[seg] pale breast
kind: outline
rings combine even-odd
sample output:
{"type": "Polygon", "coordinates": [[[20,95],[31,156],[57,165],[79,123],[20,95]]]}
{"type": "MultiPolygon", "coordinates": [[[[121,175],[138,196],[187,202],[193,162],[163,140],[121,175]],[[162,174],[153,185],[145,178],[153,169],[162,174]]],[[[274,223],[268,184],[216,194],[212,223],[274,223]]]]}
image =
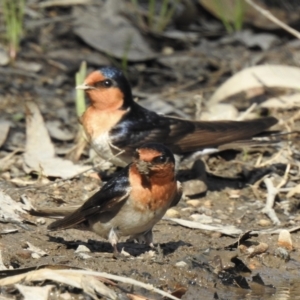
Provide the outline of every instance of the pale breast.
{"type": "Polygon", "coordinates": [[[106,160],[110,161],[114,164],[123,167],[127,165],[131,158],[128,158],[124,155],[122,155],[122,150],[112,145],[109,135],[109,131],[119,122],[126,111],[104,112],[96,109],[90,106],[83,115],[81,119],[84,128],[91,145],[98,155],[106,160]]]}
{"type": "Polygon", "coordinates": [[[130,158],[129,161],[126,156],[122,155],[122,150],[112,145],[112,144],[109,137],[109,133],[105,131],[105,133],[99,135],[91,141],[92,148],[94,149],[99,156],[106,160],[108,160],[114,164],[118,166],[124,167],[130,162],[130,158]]]}

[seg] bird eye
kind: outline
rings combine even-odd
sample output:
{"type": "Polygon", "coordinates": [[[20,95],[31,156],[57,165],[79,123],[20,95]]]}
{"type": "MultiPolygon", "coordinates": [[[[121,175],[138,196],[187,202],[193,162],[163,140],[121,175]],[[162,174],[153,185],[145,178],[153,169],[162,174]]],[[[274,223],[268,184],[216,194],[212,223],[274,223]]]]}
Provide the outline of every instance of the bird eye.
{"type": "Polygon", "coordinates": [[[103,86],[108,88],[112,86],[113,84],[113,82],[111,80],[107,79],[103,81],[102,80],[102,84],[103,86]]]}
{"type": "Polygon", "coordinates": [[[158,163],[163,163],[167,161],[167,157],[164,155],[160,155],[162,156],[155,157],[153,160],[153,162],[158,163]]]}

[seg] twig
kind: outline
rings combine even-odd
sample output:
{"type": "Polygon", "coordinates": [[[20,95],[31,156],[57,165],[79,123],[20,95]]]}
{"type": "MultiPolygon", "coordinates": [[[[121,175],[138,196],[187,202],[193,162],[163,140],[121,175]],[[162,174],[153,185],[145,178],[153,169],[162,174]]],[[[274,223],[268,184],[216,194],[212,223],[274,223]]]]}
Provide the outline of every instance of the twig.
{"type": "Polygon", "coordinates": [[[283,29],[285,30],[296,37],[296,38],[300,39],[300,32],[294,29],[278,19],[271,13],[268,10],[264,9],[256,4],[251,0],[245,0],[247,3],[271,21],[279,26],[283,29]]]}
{"type": "Polygon", "coordinates": [[[57,0],[49,0],[38,4],[39,7],[42,8],[46,8],[56,6],[65,6],[82,5],[86,5],[91,4],[91,1],[89,0],[63,0],[65,1],[57,0]]]}
{"type": "Polygon", "coordinates": [[[257,103],[254,103],[244,112],[235,120],[240,121],[241,121],[245,119],[257,106],[257,103]]]}
{"type": "Polygon", "coordinates": [[[103,277],[108,279],[133,285],[141,287],[147,290],[152,291],[170,299],[176,300],[180,299],[164,291],[154,287],[153,285],[144,283],[131,278],[115,275],[103,272],[90,271],[86,270],[58,270],[57,272],[63,275],[64,273],[69,274],[79,274],[77,273],[93,276],[100,277],[98,276],[103,277]]]}
{"type": "Polygon", "coordinates": [[[267,188],[268,193],[267,195],[267,199],[265,207],[261,211],[265,214],[272,220],[273,224],[278,225],[281,223],[276,214],[273,208],[275,200],[275,198],[279,191],[278,190],[276,187],[275,188],[272,181],[270,178],[266,178],[265,177],[264,182],[267,188]]]}
{"type": "Polygon", "coordinates": [[[276,188],[278,191],[285,185],[288,180],[288,176],[291,166],[291,164],[288,164],[286,168],[285,173],[281,181],[276,187],[276,188]]]}

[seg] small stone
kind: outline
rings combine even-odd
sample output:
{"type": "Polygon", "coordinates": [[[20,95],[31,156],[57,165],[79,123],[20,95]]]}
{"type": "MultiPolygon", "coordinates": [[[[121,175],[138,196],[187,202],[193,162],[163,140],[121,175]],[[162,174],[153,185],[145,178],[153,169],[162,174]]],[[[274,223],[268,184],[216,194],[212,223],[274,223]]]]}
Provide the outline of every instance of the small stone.
{"type": "Polygon", "coordinates": [[[182,185],[184,197],[192,197],[190,196],[201,194],[207,191],[207,188],[206,183],[199,179],[194,179],[182,183],[182,185]]]}
{"type": "Polygon", "coordinates": [[[212,203],[212,201],[210,200],[206,200],[203,204],[205,207],[210,208],[213,206],[212,203]]]}
{"type": "Polygon", "coordinates": [[[38,218],[36,221],[37,224],[44,225],[46,222],[44,218],[38,218]]]}
{"type": "Polygon", "coordinates": [[[248,248],[249,257],[253,257],[257,255],[259,255],[266,252],[267,251],[269,247],[268,244],[264,243],[259,243],[259,244],[253,247],[248,248]]]}
{"type": "Polygon", "coordinates": [[[241,194],[241,190],[231,190],[228,192],[229,198],[233,199],[237,199],[240,198],[241,194]]]}
{"type": "Polygon", "coordinates": [[[166,48],[165,46],[162,50],[162,53],[165,55],[170,55],[174,53],[174,49],[171,47],[166,46],[166,48]]]}
{"type": "Polygon", "coordinates": [[[282,247],[279,247],[275,250],[274,255],[286,261],[290,260],[290,255],[288,251],[286,251],[288,250],[282,247]]]}
{"type": "Polygon", "coordinates": [[[279,234],[278,241],[278,246],[282,247],[288,250],[293,250],[293,245],[291,235],[289,231],[287,230],[281,230],[279,234]]]}
{"type": "Polygon", "coordinates": [[[39,254],[34,252],[34,253],[31,254],[31,257],[35,259],[40,259],[41,258],[41,254],[40,256],[39,254]]]}
{"type": "Polygon", "coordinates": [[[75,252],[75,253],[84,252],[91,252],[89,248],[83,245],[79,245],[75,252]]]}
{"type": "Polygon", "coordinates": [[[261,219],[258,221],[258,225],[263,226],[261,227],[266,227],[271,226],[271,221],[266,219],[261,219]]]}
{"type": "Polygon", "coordinates": [[[178,267],[182,268],[187,266],[187,263],[183,261],[180,261],[176,263],[175,266],[178,267]]]}
{"type": "Polygon", "coordinates": [[[212,232],[210,236],[212,238],[216,239],[221,237],[222,235],[222,233],[218,232],[212,232]]]}
{"type": "Polygon", "coordinates": [[[184,212],[191,213],[195,210],[191,207],[184,207],[186,208],[182,208],[181,211],[184,212]]]}
{"type": "Polygon", "coordinates": [[[194,207],[198,207],[201,206],[201,201],[199,200],[190,200],[186,201],[187,205],[194,207]]]}
{"type": "Polygon", "coordinates": [[[173,218],[180,218],[180,214],[176,209],[172,208],[171,208],[169,209],[168,209],[165,215],[166,217],[173,218]]]}

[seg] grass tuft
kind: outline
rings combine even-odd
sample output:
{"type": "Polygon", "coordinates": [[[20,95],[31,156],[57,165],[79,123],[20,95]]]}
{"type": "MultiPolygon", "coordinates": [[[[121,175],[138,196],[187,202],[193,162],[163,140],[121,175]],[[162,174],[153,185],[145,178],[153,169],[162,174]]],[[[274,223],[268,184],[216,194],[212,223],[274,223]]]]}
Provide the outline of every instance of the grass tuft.
{"type": "Polygon", "coordinates": [[[24,16],[25,0],[1,0],[6,29],[6,37],[8,45],[11,62],[14,62],[18,53],[21,39],[23,34],[23,22],[24,16]]]}
{"type": "MultiPolygon", "coordinates": [[[[156,0],[149,0],[148,5],[148,9],[146,15],[147,23],[149,28],[154,32],[160,33],[164,31],[171,21],[175,11],[176,7],[176,5],[181,1],[179,0],[164,0],[160,1],[156,0]],[[158,8],[160,9],[155,9],[158,8]]],[[[135,8],[137,11],[138,9],[138,0],[131,0],[131,2],[135,8]]]]}

